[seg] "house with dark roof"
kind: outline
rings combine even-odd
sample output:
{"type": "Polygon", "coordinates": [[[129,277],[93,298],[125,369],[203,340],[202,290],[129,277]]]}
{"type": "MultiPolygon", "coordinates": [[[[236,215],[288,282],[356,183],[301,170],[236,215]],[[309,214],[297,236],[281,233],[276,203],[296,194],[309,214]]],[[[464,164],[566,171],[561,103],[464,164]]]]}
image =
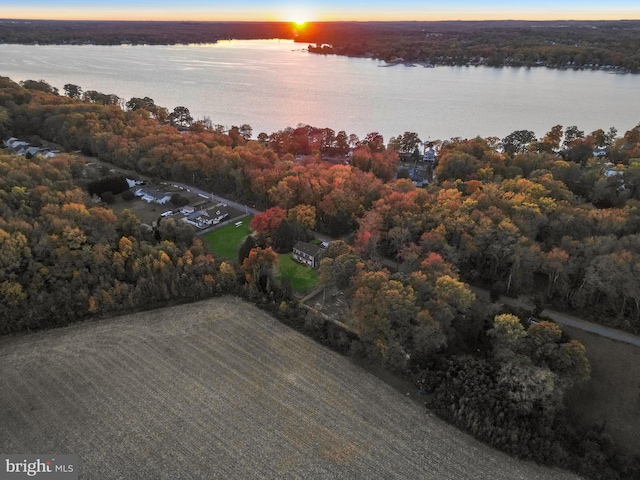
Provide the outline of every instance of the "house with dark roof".
{"type": "Polygon", "coordinates": [[[214,226],[229,218],[229,210],[222,205],[218,205],[209,209],[205,209],[195,210],[194,206],[188,207],[184,207],[181,209],[181,213],[190,212],[182,220],[187,223],[202,229],[214,226]]]}
{"type": "Polygon", "coordinates": [[[185,217],[183,221],[196,227],[202,229],[212,226],[214,220],[206,210],[197,210],[185,217]]]}
{"type": "Polygon", "coordinates": [[[322,249],[320,246],[305,242],[299,241],[293,246],[292,258],[296,261],[314,268],[318,265],[321,257],[322,249]]]}
{"type": "Polygon", "coordinates": [[[229,218],[229,210],[223,205],[217,205],[212,208],[208,209],[208,215],[212,218],[212,222],[214,225],[219,223],[229,218]]]}

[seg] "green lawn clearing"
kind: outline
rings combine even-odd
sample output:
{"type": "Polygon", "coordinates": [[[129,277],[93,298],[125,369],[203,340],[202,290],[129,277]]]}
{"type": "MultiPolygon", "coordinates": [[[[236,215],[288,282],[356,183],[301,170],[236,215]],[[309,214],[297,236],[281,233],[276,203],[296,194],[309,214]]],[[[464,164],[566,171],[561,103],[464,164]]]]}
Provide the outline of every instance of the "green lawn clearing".
{"type": "Polygon", "coordinates": [[[214,256],[230,259],[237,259],[239,247],[245,239],[250,233],[249,225],[253,217],[252,215],[241,219],[242,224],[238,226],[233,222],[226,226],[212,231],[202,235],[204,241],[214,256]]]}
{"type": "Polygon", "coordinates": [[[277,279],[280,280],[284,277],[288,279],[293,289],[300,292],[308,291],[317,285],[319,280],[317,270],[311,268],[305,265],[300,264],[292,259],[291,253],[278,255],[277,274],[277,279]]]}
{"type": "MultiPolygon", "coordinates": [[[[241,244],[250,233],[249,225],[253,216],[242,219],[242,225],[236,227],[234,222],[226,226],[207,233],[202,236],[203,240],[216,258],[237,259],[238,251],[241,244]]],[[[318,284],[318,271],[296,262],[291,258],[291,253],[278,255],[277,274],[277,279],[287,278],[295,291],[302,292],[310,290],[318,284]]]]}

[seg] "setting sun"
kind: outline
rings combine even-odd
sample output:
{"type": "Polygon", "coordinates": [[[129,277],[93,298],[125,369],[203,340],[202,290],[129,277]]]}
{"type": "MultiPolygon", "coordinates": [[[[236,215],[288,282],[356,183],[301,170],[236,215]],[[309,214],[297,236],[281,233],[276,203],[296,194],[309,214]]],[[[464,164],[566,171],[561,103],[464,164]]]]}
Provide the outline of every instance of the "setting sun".
{"type": "Polygon", "coordinates": [[[298,26],[304,26],[308,22],[314,20],[314,14],[308,8],[304,7],[297,6],[286,10],[283,15],[286,20],[291,22],[298,26]]]}

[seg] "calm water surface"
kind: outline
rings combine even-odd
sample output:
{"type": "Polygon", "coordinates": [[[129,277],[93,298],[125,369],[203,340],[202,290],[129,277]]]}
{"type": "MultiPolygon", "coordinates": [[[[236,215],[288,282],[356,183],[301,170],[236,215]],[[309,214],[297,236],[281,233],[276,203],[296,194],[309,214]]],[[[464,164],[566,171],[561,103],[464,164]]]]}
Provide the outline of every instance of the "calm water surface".
{"type": "Polygon", "coordinates": [[[210,117],[213,123],[228,126],[248,123],[254,128],[254,136],[263,131],[267,133],[303,123],[363,135],[378,130],[387,139],[407,131],[417,132],[423,140],[457,137],[494,136],[503,137],[515,130],[528,129],[541,136],[557,123],[564,126],[575,125],[588,133],[596,129],[614,126],[622,133],[640,123],[640,75],[616,75],[603,72],[582,72],[541,69],[441,67],[435,68],[392,66],[373,60],[308,54],[302,45],[287,41],[224,41],[214,45],[164,46],[40,46],[0,45],[0,75],[19,81],[27,79],[44,80],[61,90],[65,83],[77,84],[83,89],[115,94],[124,99],[149,96],[158,104],[171,110],[178,105],[186,106],[194,118],[210,117]]]}

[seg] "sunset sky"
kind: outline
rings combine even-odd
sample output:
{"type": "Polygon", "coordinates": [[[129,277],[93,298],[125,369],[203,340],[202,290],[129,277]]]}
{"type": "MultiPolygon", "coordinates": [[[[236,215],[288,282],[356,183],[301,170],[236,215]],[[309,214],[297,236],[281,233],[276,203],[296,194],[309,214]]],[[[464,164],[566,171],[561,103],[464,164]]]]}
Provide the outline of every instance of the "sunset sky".
{"type": "Polygon", "coordinates": [[[117,0],[94,2],[83,0],[33,0],[17,1],[0,0],[0,18],[27,19],[99,19],[122,20],[180,20],[261,21],[398,20],[461,20],[512,19],[536,20],[569,19],[640,19],[640,0],[614,0],[610,1],[578,0],[527,0],[517,3],[512,0],[451,0],[447,1],[411,0],[311,0],[267,2],[258,0],[235,2],[216,0],[117,0]]]}

